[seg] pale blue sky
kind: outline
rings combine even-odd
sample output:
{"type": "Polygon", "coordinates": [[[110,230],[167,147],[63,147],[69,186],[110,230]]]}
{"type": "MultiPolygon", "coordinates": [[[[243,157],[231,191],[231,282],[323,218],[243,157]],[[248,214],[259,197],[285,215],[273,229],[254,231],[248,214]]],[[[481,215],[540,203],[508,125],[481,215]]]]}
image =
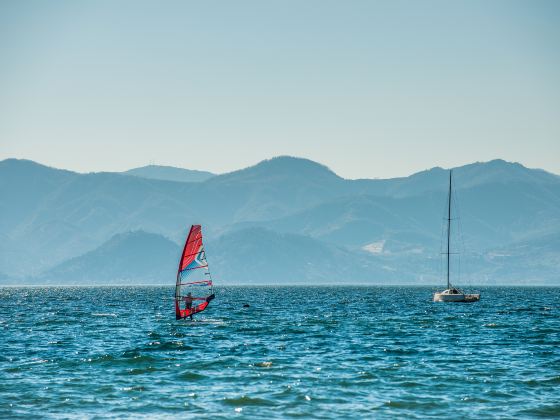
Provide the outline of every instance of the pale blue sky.
{"type": "Polygon", "coordinates": [[[499,158],[560,173],[560,1],[394,1],[100,1],[0,1],[0,159],[18,157],[79,171],[120,170],[152,163],[223,172],[237,169],[276,155],[298,155],[324,163],[344,177],[393,177],[435,166],[446,167],[499,158]]]}

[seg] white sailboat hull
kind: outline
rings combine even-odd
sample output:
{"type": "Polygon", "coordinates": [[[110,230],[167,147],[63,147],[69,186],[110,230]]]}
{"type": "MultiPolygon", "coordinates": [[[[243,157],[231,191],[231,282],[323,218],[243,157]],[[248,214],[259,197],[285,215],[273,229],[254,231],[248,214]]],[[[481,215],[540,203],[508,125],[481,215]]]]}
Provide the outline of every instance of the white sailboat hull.
{"type": "Polygon", "coordinates": [[[442,292],[436,292],[433,297],[433,302],[475,302],[480,300],[480,294],[451,293],[449,290],[446,290],[442,292]]]}

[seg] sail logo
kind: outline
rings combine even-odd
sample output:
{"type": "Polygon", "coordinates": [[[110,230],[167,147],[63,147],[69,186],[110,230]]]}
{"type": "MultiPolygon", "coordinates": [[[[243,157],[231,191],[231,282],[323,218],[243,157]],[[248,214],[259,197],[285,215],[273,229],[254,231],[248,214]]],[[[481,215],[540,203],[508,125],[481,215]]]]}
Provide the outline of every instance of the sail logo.
{"type": "Polygon", "coordinates": [[[205,255],[204,251],[203,246],[201,246],[198,251],[198,252],[195,257],[194,262],[199,266],[204,266],[206,265],[205,260],[205,255]]]}

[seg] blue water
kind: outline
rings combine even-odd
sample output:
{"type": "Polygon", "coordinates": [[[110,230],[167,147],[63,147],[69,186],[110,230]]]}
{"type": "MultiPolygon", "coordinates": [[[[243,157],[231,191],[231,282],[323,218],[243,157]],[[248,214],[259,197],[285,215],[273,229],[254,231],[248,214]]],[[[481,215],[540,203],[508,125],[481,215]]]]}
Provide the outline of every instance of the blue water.
{"type": "Polygon", "coordinates": [[[482,288],[482,301],[471,304],[432,304],[430,288],[353,287],[242,287],[218,288],[210,308],[193,322],[174,320],[172,288],[138,287],[52,288],[0,288],[0,418],[54,417],[59,418],[126,418],[206,415],[213,418],[283,418],[296,417],[337,418],[401,418],[406,417],[505,418],[560,416],[560,288],[482,288]]]}

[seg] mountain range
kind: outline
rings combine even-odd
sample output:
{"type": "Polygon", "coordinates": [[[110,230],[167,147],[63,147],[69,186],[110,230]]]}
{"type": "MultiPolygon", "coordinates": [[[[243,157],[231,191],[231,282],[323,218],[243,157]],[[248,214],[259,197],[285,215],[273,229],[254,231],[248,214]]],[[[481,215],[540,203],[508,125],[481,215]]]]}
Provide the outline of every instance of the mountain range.
{"type": "MultiPolygon", "coordinates": [[[[171,167],[150,166],[119,173],[79,173],[52,168],[27,160],[8,159],[0,162],[0,282],[7,284],[86,284],[143,283],[172,284],[184,237],[192,223],[203,224],[207,254],[216,283],[302,283],[435,284],[441,281],[441,247],[442,221],[446,204],[449,170],[434,168],[402,178],[346,180],[319,163],[310,160],[283,156],[261,162],[254,166],[222,175],[171,167]]],[[[464,233],[452,242],[461,253],[461,282],[470,284],[560,284],[560,176],[498,159],[454,168],[454,231],[464,233]]]]}

